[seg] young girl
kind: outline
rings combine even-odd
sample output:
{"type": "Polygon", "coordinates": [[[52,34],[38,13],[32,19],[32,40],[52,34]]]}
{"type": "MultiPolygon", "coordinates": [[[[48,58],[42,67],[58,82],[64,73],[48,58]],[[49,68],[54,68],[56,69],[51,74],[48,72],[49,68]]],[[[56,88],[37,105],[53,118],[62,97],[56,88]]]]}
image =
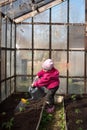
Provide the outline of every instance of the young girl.
{"type": "Polygon", "coordinates": [[[54,103],[54,96],[59,87],[59,82],[60,84],[59,77],[59,72],[55,67],[54,69],[54,64],[52,60],[51,59],[47,59],[42,65],[42,70],[39,72],[38,72],[36,77],[33,83],[32,82],[32,87],[46,87],[48,91],[47,92],[47,97],[46,104],[47,102],[47,107],[46,111],[49,113],[55,112],[54,111],[55,108],[54,103]]]}

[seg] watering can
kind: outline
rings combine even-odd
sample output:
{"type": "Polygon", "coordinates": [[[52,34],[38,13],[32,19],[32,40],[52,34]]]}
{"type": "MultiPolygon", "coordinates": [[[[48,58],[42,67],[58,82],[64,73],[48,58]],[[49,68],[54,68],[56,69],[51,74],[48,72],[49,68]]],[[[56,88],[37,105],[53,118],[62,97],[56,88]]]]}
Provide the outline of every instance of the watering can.
{"type": "Polygon", "coordinates": [[[40,87],[42,88],[34,87],[29,87],[28,91],[32,99],[37,100],[45,96],[44,88],[40,87]]]}
{"type": "Polygon", "coordinates": [[[27,102],[31,100],[38,100],[45,96],[44,88],[30,87],[29,87],[28,91],[30,96],[32,97],[28,99],[26,99],[22,98],[18,105],[16,106],[15,113],[20,112],[21,108],[23,109],[21,110],[25,109],[26,105],[27,107],[27,102]]]}

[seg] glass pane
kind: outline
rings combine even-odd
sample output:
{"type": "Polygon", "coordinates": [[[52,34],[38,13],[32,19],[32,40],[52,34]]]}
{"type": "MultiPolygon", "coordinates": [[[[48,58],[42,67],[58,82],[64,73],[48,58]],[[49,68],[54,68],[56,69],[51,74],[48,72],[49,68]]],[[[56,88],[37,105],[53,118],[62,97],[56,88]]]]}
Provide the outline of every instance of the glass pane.
{"type": "Polygon", "coordinates": [[[49,22],[49,10],[47,10],[39,14],[34,17],[34,22],[46,22],[44,23],[49,22]]]}
{"type": "Polygon", "coordinates": [[[14,91],[14,78],[12,78],[11,81],[11,93],[15,92],[14,91]]]}
{"type": "Polygon", "coordinates": [[[11,54],[11,76],[15,75],[14,74],[14,51],[12,51],[11,54]]]}
{"type": "Polygon", "coordinates": [[[47,25],[35,25],[34,28],[34,48],[39,48],[37,49],[41,48],[44,49],[49,48],[49,26],[47,25]]]}
{"type": "Polygon", "coordinates": [[[85,27],[83,26],[72,26],[68,29],[70,29],[69,32],[69,45],[70,49],[82,49],[83,48],[84,49],[85,48],[85,44],[84,41],[85,43],[84,39],[84,35],[85,27]]]}
{"type": "Polygon", "coordinates": [[[7,24],[7,48],[10,48],[10,43],[11,31],[11,23],[9,21],[7,24]]]}
{"type": "Polygon", "coordinates": [[[64,2],[63,3],[53,7],[52,10],[52,22],[57,23],[66,23],[67,21],[67,2],[68,1],[64,2]]]}
{"type": "Polygon", "coordinates": [[[18,26],[17,27],[16,41],[16,47],[17,49],[22,48],[31,48],[32,46],[32,26],[30,25],[26,25],[22,24],[18,26]]]}
{"type": "Polygon", "coordinates": [[[6,20],[5,22],[2,18],[2,26],[1,30],[2,28],[1,35],[1,47],[5,47],[5,43],[6,37],[5,39],[6,27],[6,20]]]}
{"type": "Polygon", "coordinates": [[[47,51],[34,51],[34,74],[36,74],[39,70],[40,72],[41,67],[42,69],[42,64],[45,59],[49,58],[49,52],[47,51]]]}
{"type": "Polygon", "coordinates": [[[56,68],[59,70],[60,74],[61,75],[66,76],[67,72],[67,52],[63,51],[52,51],[52,58],[54,62],[56,68]]]}
{"type": "Polygon", "coordinates": [[[31,85],[32,81],[31,83],[31,78],[30,77],[26,77],[25,75],[25,79],[27,80],[23,80],[24,76],[20,76],[22,77],[16,77],[16,91],[19,92],[28,92],[29,85],[30,87],[31,85]]]}
{"type": "Polygon", "coordinates": [[[31,65],[32,55],[32,51],[27,51],[29,50],[25,51],[21,50],[19,51],[17,51],[16,58],[17,58],[16,61],[16,73],[19,74],[23,74],[28,75],[26,74],[31,74],[31,67],[32,63],[31,65]]]}
{"type": "Polygon", "coordinates": [[[72,76],[84,76],[84,52],[77,52],[71,51],[73,52],[69,52],[69,75],[72,76]]]}
{"type": "Polygon", "coordinates": [[[16,25],[12,24],[12,48],[15,48],[15,26],[16,25]]]}
{"type": "Polygon", "coordinates": [[[69,84],[68,91],[69,94],[83,94],[84,92],[84,79],[78,78],[69,78],[68,83],[69,84]]]}
{"type": "Polygon", "coordinates": [[[85,0],[70,0],[70,6],[69,4],[70,10],[70,22],[73,23],[84,23],[85,21],[85,0]]]}
{"type": "Polygon", "coordinates": [[[31,23],[32,22],[32,18],[30,18],[23,21],[24,22],[31,23]]]}
{"type": "Polygon", "coordinates": [[[67,26],[65,26],[53,25],[52,28],[52,49],[66,49],[67,47],[67,26]]]}
{"type": "Polygon", "coordinates": [[[5,79],[5,51],[3,51],[5,50],[1,51],[1,80],[4,79],[5,79]]]}
{"type": "Polygon", "coordinates": [[[1,84],[1,98],[2,102],[6,97],[5,90],[5,82],[4,82],[2,83],[1,84]]]}
{"type": "Polygon", "coordinates": [[[10,64],[11,66],[10,57],[10,51],[7,51],[7,77],[10,77],[10,64]]]}
{"type": "Polygon", "coordinates": [[[7,96],[9,96],[11,94],[10,91],[10,80],[7,80],[6,83],[7,92],[7,96]]]}
{"type": "Polygon", "coordinates": [[[67,82],[66,78],[60,78],[60,84],[59,88],[56,93],[59,94],[66,94],[66,80],[67,82]]]}

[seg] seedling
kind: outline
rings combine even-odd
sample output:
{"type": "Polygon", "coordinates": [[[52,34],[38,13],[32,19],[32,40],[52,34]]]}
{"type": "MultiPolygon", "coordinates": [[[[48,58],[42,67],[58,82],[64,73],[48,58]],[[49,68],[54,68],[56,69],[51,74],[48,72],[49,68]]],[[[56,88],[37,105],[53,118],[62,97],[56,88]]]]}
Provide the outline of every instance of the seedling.
{"type": "Polygon", "coordinates": [[[75,109],[75,113],[77,113],[77,114],[82,112],[77,108],[75,109]]]}
{"type": "Polygon", "coordinates": [[[84,123],[83,122],[83,121],[79,119],[77,121],[76,119],[76,124],[84,123]]]}
{"type": "Polygon", "coordinates": [[[79,130],[83,130],[80,126],[78,129],[79,130]]]}
{"type": "Polygon", "coordinates": [[[72,95],[71,98],[74,102],[76,99],[76,95],[72,95]]]}
{"type": "Polygon", "coordinates": [[[29,105],[29,101],[27,99],[26,104],[27,105],[29,105]]]}
{"type": "Polygon", "coordinates": [[[8,129],[11,130],[12,127],[14,122],[14,118],[12,118],[8,121],[3,123],[2,126],[3,127],[8,129]]]}
{"type": "Polygon", "coordinates": [[[40,128],[41,130],[45,130],[44,125],[46,126],[50,120],[51,122],[53,118],[53,115],[52,114],[48,114],[44,111],[43,110],[42,120],[41,118],[40,128]]]}
{"type": "Polygon", "coordinates": [[[51,121],[53,117],[53,115],[52,114],[48,114],[45,112],[44,111],[42,118],[42,122],[44,123],[48,123],[48,121],[51,121]]]}
{"type": "Polygon", "coordinates": [[[59,115],[59,117],[61,121],[61,123],[59,125],[60,129],[63,130],[65,129],[65,120],[64,122],[65,118],[64,113],[64,109],[62,109],[59,115]]]}
{"type": "Polygon", "coordinates": [[[19,107],[19,111],[21,112],[25,110],[25,108],[23,107],[19,107]]]}
{"type": "Polygon", "coordinates": [[[6,112],[2,112],[2,115],[6,115],[6,112]]]}

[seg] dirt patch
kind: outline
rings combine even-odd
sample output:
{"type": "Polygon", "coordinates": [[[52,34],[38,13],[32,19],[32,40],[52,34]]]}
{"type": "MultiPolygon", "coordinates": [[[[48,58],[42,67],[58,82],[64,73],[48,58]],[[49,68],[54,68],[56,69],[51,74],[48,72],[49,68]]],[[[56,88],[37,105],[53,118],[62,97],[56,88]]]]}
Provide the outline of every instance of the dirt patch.
{"type": "Polygon", "coordinates": [[[42,110],[43,104],[45,100],[45,98],[43,98],[39,100],[30,100],[28,105],[27,106],[23,111],[19,112],[14,113],[16,112],[14,111],[16,107],[19,103],[22,97],[23,98],[30,98],[28,94],[26,93],[19,93],[17,94],[13,94],[9,97],[3,102],[0,105],[0,130],[10,130],[10,126],[11,128],[11,130],[35,130],[37,126],[40,116],[40,114],[42,110]]]}
{"type": "Polygon", "coordinates": [[[66,116],[67,126],[68,130],[87,130],[87,95],[67,95],[69,96],[65,96],[65,100],[64,103],[65,101],[65,106],[66,116]]]}
{"type": "MultiPolygon", "coordinates": [[[[0,130],[31,130],[36,130],[37,125],[39,120],[45,98],[43,98],[39,100],[30,100],[29,104],[27,105],[26,109],[21,112],[14,113],[16,112],[14,111],[16,107],[19,103],[22,97],[23,98],[30,98],[28,94],[26,93],[19,93],[17,94],[13,94],[9,97],[3,102],[0,105],[0,130]],[[7,127],[7,129],[5,124],[4,127],[2,127],[4,123],[6,124],[7,122],[7,126],[10,126],[12,127],[7,127]]],[[[87,130],[87,95],[67,95],[69,96],[65,96],[64,99],[65,108],[66,116],[67,126],[68,130],[87,130]]],[[[51,115],[52,117],[50,121],[50,117],[47,123],[47,126],[45,126],[45,129],[49,130],[61,130],[61,129],[65,130],[65,128],[62,128],[63,124],[61,121],[62,118],[64,117],[62,112],[63,106],[63,104],[57,104],[55,105],[56,107],[55,112],[51,115]]],[[[49,117],[47,113],[46,115],[46,118],[49,117]]],[[[42,128],[40,129],[42,130],[42,128]]]]}

